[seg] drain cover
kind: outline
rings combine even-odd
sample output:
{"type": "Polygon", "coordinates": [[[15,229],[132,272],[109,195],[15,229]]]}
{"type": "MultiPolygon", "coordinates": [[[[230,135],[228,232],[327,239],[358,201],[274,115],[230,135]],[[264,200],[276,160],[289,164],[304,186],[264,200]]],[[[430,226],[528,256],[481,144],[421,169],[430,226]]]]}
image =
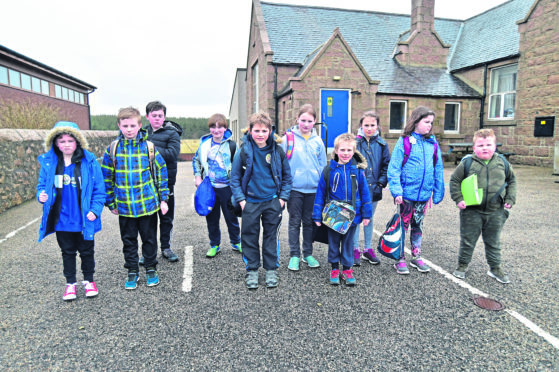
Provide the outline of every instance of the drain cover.
{"type": "Polygon", "coordinates": [[[486,297],[479,296],[475,296],[473,299],[474,304],[481,308],[488,310],[496,311],[500,311],[504,309],[504,305],[500,302],[486,297]]]}

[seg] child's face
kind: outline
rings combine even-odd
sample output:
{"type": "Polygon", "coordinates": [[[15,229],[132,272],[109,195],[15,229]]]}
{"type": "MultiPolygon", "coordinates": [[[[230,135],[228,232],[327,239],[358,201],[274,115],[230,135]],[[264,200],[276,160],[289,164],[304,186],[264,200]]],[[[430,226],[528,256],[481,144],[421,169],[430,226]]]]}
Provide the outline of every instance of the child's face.
{"type": "Polygon", "coordinates": [[[224,134],[227,128],[216,123],[211,127],[210,128],[210,132],[215,143],[216,142],[221,142],[224,136],[224,134]]]}
{"type": "Polygon", "coordinates": [[[428,134],[431,129],[434,118],[434,116],[432,115],[428,115],[422,119],[416,124],[415,128],[415,132],[421,135],[425,135],[428,134]]]}
{"type": "Polygon", "coordinates": [[[301,134],[306,135],[310,135],[312,131],[314,125],[316,121],[314,117],[311,114],[307,113],[302,113],[299,117],[297,123],[298,121],[298,127],[301,134]]]}
{"type": "Polygon", "coordinates": [[[153,111],[146,115],[147,120],[149,121],[153,130],[154,131],[155,131],[161,128],[165,120],[165,115],[163,110],[159,110],[157,111],[153,111]]]}
{"type": "Polygon", "coordinates": [[[126,139],[135,139],[141,127],[141,126],[140,122],[139,124],[140,118],[133,117],[131,118],[121,119],[118,124],[119,128],[123,134],[126,139]]]}
{"type": "Polygon", "coordinates": [[[352,158],[354,154],[354,143],[349,141],[342,141],[341,143],[340,141],[338,148],[334,150],[338,157],[338,163],[341,164],[347,164],[352,158]]]}
{"type": "Polygon", "coordinates": [[[477,138],[473,146],[473,150],[476,156],[482,160],[487,160],[492,157],[496,150],[496,142],[495,137],[485,137],[487,138],[480,137],[482,138],[477,138]]]}
{"type": "Polygon", "coordinates": [[[259,148],[262,148],[266,146],[268,138],[270,134],[270,131],[267,126],[263,124],[255,123],[250,131],[251,136],[253,140],[259,148]]]}
{"type": "Polygon", "coordinates": [[[368,116],[363,119],[363,121],[361,127],[365,136],[368,138],[372,137],[377,134],[378,128],[377,119],[373,117],[368,117],[368,116]]]}
{"type": "Polygon", "coordinates": [[[73,155],[73,154],[77,147],[76,139],[72,136],[67,134],[62,134],[62,135],[58,137],[56,141],[56,145],[63,155],[73,155]]]}

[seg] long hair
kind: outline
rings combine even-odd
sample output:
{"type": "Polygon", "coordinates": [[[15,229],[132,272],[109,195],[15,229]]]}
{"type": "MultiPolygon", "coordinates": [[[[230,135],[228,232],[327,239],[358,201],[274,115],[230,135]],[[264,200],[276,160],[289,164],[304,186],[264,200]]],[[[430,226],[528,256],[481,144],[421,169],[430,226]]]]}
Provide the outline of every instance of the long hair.
{"type": "MultiPolygon", "coordinates": [[[[431,115],[435,118],[435,113],[428,108],[423,106],[420,106],[413,110],[407,122],[403,132],[401,136],[404,137],[409,136],[415,129],[417,124],[424,118],[431,115]]],[[[433,124],[430,130],[424,137],[426,138],[431,137],[433,129],[433,124]]]]}

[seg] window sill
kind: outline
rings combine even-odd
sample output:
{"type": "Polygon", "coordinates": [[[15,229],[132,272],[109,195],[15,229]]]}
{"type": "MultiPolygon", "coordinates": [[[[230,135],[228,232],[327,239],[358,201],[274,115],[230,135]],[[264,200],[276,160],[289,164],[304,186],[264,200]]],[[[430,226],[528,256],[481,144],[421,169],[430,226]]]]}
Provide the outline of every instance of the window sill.
{"type": "Polygon", "coordinates": [[[483,124],[484,127],[489,126],[516,126],[517,124],[516,120],[514,118],[512,119],[505,119],[501,120],[497,119],[487,119],[483,124]]]}

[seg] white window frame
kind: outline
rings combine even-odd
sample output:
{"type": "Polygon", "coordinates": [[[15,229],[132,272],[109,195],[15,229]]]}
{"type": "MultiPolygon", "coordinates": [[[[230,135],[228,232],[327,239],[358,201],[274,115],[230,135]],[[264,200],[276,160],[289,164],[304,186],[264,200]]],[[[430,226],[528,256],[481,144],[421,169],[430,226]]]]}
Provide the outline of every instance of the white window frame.
{"type": "Polygon", "coordinates": [[[450,102],[445,102],[445,117],[443,123],[443,129],[445,133],[459,133],[460,131],[461,110],[461,102],[449,101],[450,102]],[[457,107],[456,128],[452,130],[446,130],[445,128],[446,114],[446,106],[449,105],[456,105],[457,107]]]}
{"type": "Polygon", "coordinates": [[[402,133],[405,128],[407,121],[407,108],[408,102],[405,100],[390,100],[389,103],[389,114],[388,125],[389,133],[402,133]],[[404,111],[403,118],[404,120],[402,124],[402,128],[400,129],[393,129],[390,127],[391,119],[391,107],[392,103],[402,103],[404,104],[404,108],[403,113],[404,111]]]}
{"type": "Polygon", "coordinates": [[[513,109],[513,115],[505,117],[504,115],[505,107],[504,108],[505,96],[508,95],[513,94],[514,96],[515,105],[516,107],[516,91],[518,68],[518,64],[508,64],[510,65],[501,66],[491,69],[491,76],[489,88],[490,94],[489,93],[488,109],[487,116],[488,120],[514,120],[515,107],[513,109]],[[493,85],[495,76],[497,71],[507,68],[514,67],[512,66],[516,67],[515,75],[516,74],[514,90],[509,90],[497,92],[491,92],[493,85]],[[491,116],[493,111],[492,104],[496,101],[493,99],[498,99],[500,103],[500,108],[499,112],[497,116],[491,116]]]}

